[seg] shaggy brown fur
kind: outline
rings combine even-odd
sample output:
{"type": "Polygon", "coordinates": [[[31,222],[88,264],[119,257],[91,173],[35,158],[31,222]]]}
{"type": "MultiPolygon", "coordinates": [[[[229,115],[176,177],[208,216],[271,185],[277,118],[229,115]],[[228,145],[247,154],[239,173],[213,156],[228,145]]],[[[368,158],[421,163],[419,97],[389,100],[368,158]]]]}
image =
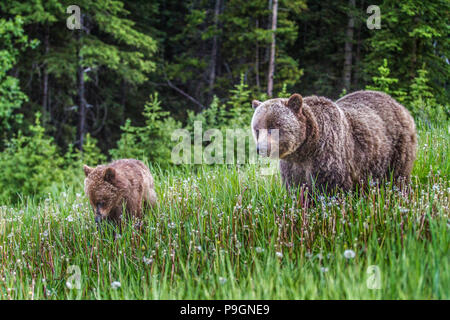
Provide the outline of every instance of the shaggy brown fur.
{"type": "Polygon", "coordinates": [[[414,120],[406,109],[387,94],[374,91],[360,91],[347,95],[335,102],[323,97],[314,96],[303,98],[298,94],[294,94],[288,99],[274,99],[263,102],[253,101],[252,105],[256,108],[252,121],[252,129],[258,146],[275,143],[268,137],[262,141],[257,137],[260,129],[279,129],[279,154],[281,175],[286,187],[295,187],[305,185],[310,188],[314,186],[323,191],[335,189],[350,190],[362,182],[367,182],[369,178],[376,180],[386,178],[392,170],[395,179],[402,178],[409,179],[416,155],[417,140],[414,120]]]}
{"type": "Polygon", "coordinates": [[[126,207],[126,214],[133,217],[141,218],[143,210],[142,206],[143,202],[149,206],[154,206],[157,201],[153,178],[147,166],[140,161],[133,159],[122,159],[113,162],[107,165],[101,165],[95,168],[84,166],[85,177],[85,192],[96,215],[96,222],[106,219],[116,222],[120,221],[122,214],[122,209],[126,207]]]}

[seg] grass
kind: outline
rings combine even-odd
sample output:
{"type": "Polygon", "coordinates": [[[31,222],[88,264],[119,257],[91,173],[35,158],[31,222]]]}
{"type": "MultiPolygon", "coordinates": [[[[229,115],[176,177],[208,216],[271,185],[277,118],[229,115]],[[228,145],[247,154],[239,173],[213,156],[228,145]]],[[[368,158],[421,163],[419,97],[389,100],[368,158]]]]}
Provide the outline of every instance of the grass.
{"type": "Polygon", "coordinates": [[[388,183],[379,187],[374,186],[365,194],[347,193],[321,199],[317,207],[303,209],[295,197],[288,194],[282,185],[279,176],[262,176],[257,166],[233,167],[200,167],[194,172],[184,167],[165,170],[153,168],[162,207],[147,214],[145,230],[139,233],[130,223],[116,236],[107,228],[98,231],[83,191],[81,171],[79,184],[58,188],[44,200],[26,196],[17,206],[0,206],[0,298],[5,299],[449,299],[450,276],[449,269],[449,143],[450,134],[447,127],[433,127],[419,130],[420,145],[412,182],[407,190],[400,191],[388,183]],[[367,283],[371,279],[380,279],[373,283],[381,289],[369,289],[367,283]]]}

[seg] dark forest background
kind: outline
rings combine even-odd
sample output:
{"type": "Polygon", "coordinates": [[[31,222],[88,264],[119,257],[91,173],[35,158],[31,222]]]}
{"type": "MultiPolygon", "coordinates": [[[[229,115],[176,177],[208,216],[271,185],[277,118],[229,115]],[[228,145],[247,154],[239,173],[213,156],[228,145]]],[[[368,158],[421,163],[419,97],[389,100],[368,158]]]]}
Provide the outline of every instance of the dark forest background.
{"type": "MultiPolygon", "coordinates": [[[[67,29],[68,8],[74,1],[38,0],[19,1],[9,0],[0,2],[0,159],[2,163],[2,185],[24,185],[30,182],[29,190],[34,193],[46,181],[57,177],[43,178],[39,172],[47,168],[67,169],[74,163],[89,162],[93,163],[119,157],[146,157],[151,161],[167,162],[170,151],[170,132],[176,128],[190,128],[194,120],[199,120],[209,127],[247,126],[251,113],[250,100],[289,95],[295,92],[304,95],[322,95],[334,99],[348,92],[367,88],[384,91],[392,95],[407,107],[417,119],[425,123],[446,122],[449,115],[449,0],[372,0],[335,0],[321,1],[299,0],[227,0],[75,1],[81,10],[81,30],[67,29]],[[369,5],[378,5],[381,12],[381,29],[368,29],[366,22],[372,14],[367,12],[369,5]]],[[[54,169],[52,175],[65,175],[54,169]]],[[[14,190],[2,196],[11,197],[14,190]]]]}

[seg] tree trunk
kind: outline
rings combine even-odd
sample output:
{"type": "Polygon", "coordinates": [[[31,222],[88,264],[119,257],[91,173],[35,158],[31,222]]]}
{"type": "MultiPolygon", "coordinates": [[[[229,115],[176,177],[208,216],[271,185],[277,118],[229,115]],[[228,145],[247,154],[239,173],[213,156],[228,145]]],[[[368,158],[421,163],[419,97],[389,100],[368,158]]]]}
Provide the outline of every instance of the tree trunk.
{"type": "Polygon", "coordinates": [[[83,15],[81,15],[80,20],[82,29],[76,31],[77,36],[77,58],[78,62],[77,71],[77,84],[78,106],[78,123],[77,130],[78,128],[77,137],[77,143],[78,149],[82,151],[83,149],[85,133],[86,133],[86,110],[85,91],[84,70],[82,60],[82,58],[80,54],[83,28],[83,15]]]}
{"type": "Polygon", "coordinates": [[[272,97],[273,93],[273,82],[275,66],[276,39],[277,21],[278,4],[278,0],[273,0],[272,19],[272,36],[271,51],[269,64],[268,83],[267,92],[269,97],[272,97]]]}
{"type": "MultiPolygon", "coordinates": [[[[360,17],[356,20],[358,21],[357,26],[358,24],[357,30],[358,28],[357,37],[357,44],[355,56],[354,68],[353,73],[352,84],[353,88],[359,88],[360,65],[361,55],[361,49],[362,43],[361,36],[361,32],[363,25],[363,24],[360,17]]],[[[361,12],[366,12],[364,11],[365,5],[365,0],[361,1],[361,12]]]]}
{"type": "MultiPolygon", "coordinates": [[[[42,99],[42,111],[43,119],[45,119],[45,114],[49,112],[48,103],[48,77],[49,79],[48,68],[46,61],[43,66],[43,78],[42,99]]],[[[46,27],[45,25],[44,46],[44,53],[45,60],[48,56],[49,48],[49,29],[48,24],[46,27]]]]}
{"type": "MultiPolygon", "coordinates": [[[[216,76],[216,71],[218,47],[218,37],[216,33],[214,34],[211,55],[211,65],[209,79],[209,89],[210,95],[212,98],[213,93],[215,80],[216,76]]],[[[214,24],[215,32],[216,32],[218,28],[220,9],[221,4],[221,0],[216,0],[215,4],[214,15],[214,24]]]]}
{"type": "MultiPolygon", "coordinates": [[[[270,46],[266,46],[265,51],[263,62],[264,64],[269,62],[270,58],[270,51],[271,47],[270,46]]],[[[271,29],[272,23],[272,16],[269,16],[267,26],[267,30],[271,29]]],[[[269,0],[268,5],[268,10],[271,11],[272,11],[273,5],[273,0],[269,0]]]]}
{"type": "MultiPolygon", "coordinates": [[[[257,40],[256,41],[256,46],[255,50],[256,54],[255,61],[255,71],[256,85],[258,89],[258,92],[260,92],[260,83],[259,66],[260,62],[259,61],[259,44],[257,40]]],[[[259,27],[259,21],[260,20],[256,19],[256,29],[260,28],[259,27]]]]}
{"type": "Polygon", "coordinates": [[[354,23],[354,15],[353,11],[355,6],[355,0],[349,0],[349,12],[348,16],[349,16],[346,34],[345,51],[344,63],[343,78],[344,89],[348,91],[350,89],[352,70],[352,51],[353,45],[354,23]]]}
{"type": "MultiPolygon", "coordinates": [[[[416,72],[417,68],[418,45],[418,43],[419,39],[415,36],[412,40],[411,60],[410,70],[410,74],[409,76],[412,81],[415,77],[416,72]]],[[[419,17],[415,16],[413,22],[414,20],[414,27],[418,27],[416,26],[418,25],[420,20],[419,17]]]]}

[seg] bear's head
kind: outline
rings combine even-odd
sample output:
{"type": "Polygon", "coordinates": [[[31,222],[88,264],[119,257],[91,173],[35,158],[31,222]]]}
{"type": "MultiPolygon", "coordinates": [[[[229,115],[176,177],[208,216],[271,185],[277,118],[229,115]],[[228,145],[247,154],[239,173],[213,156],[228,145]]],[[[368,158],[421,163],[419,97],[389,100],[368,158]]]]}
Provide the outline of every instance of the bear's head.
{"type": "Polygon", "coordinates": [[[303,100],[301,94],[294,94],[288,99],[273,99],[262,102],[256,100],[252,101],[252,105],[255,110],[251,123],[253,135],[257,148],[257,152],[262,156],[266,156],[283,159],[297,150],[304,142],[307,136],[310,125],[309,120],[304,109],[303,100]]]}
{"type": "Polygon", "coordinates": [[[106,219],[118,219],[117,212],[121,212],[123,201],[124,190],[126,189],[126,180],[121,177],[119,171],[112,167],[103,165],[93,168],[84,165],[84,171],[85,175],[84,188],[86,196],[88,197],[95,214],[95,221],[99,222],[106,219]]]}

